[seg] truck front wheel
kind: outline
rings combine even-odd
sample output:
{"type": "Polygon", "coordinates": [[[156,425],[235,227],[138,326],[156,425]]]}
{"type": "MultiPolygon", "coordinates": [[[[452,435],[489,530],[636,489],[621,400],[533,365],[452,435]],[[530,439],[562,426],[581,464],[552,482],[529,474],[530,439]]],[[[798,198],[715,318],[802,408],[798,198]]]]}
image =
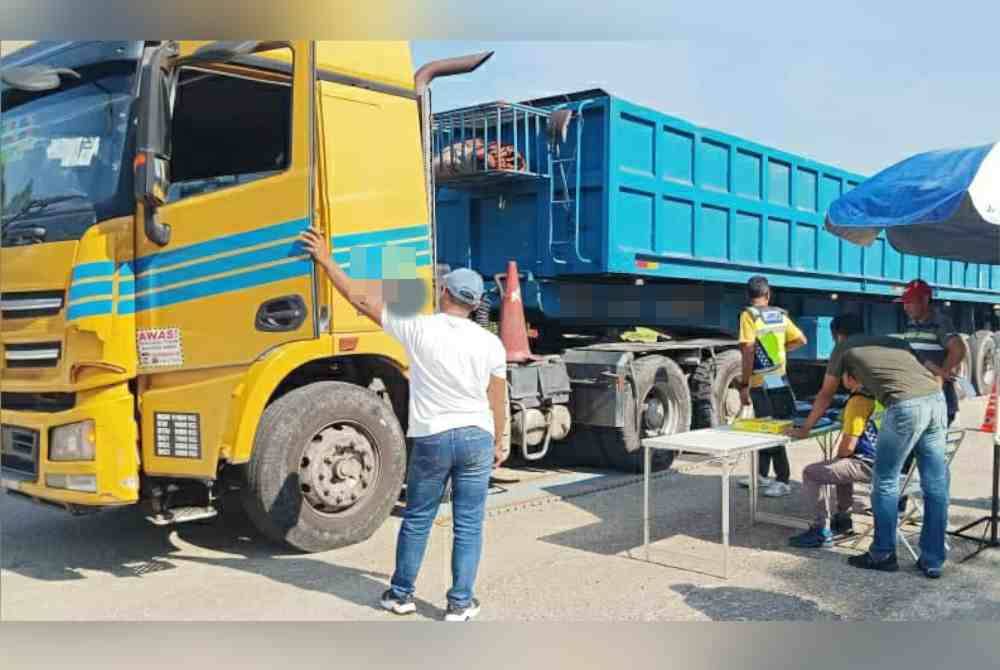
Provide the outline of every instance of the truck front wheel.
{"type": "Polygon", "coordinates": [[[242,497],[249,517],[265,536],[305,552],[319,552],[358,543],[370,537],[388,517],[398,497],[405,476],[406,456],[405,436],[390,406],[369,389],[342,382],[318,382],[293,390],[272,403],[264,412],[256,436],[242,497]]]}

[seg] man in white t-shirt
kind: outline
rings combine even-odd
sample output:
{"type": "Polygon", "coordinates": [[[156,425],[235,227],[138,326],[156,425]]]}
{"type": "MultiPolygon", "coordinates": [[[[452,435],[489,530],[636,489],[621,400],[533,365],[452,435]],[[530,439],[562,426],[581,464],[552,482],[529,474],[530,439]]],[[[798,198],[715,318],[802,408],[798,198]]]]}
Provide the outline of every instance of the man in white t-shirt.
{"type": "Polygon", "coordinates": [[[483,280],[475,271],[459,267],[442,278],[438,313],[405,317],[394,313],[385,305],[378,287],[352,279],[332,260],[329,245],[323,234],[310,229],[301,236],[304,246],[328,275],[338,292],[403,345],[410,360],[409,436],[412,440],[407,478],[407,503],[397,542],[396,569],[381,602],[383,607],[400,615],[415,612],[414,585],[424,555],[429,534],[448,480],[452,481],[452,498],[454,511],[453,586],[448,593],[446,621],[467,621],[479,614],[479,603],[472,594],[481,553],[483,519],[491,469],[502,460],[501,444],[506,402],[506,354],[500,339],[468,318],[483,298],[483,280]]]}

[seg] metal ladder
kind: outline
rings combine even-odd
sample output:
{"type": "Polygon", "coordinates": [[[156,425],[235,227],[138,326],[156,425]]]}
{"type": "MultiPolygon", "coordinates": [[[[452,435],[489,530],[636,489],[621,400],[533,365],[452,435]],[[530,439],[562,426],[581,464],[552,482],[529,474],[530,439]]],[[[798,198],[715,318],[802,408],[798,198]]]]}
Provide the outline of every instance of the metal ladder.
{"type": "Polygon", "coordinates": [[[548,158],[549,168],[549,253],[555,264],[566,265],[570,261],[556,250],[572,247],[578,262],[592,264],[592,260],[583,256],[580,245],[580,220],[581,168],[580,153],[582,145],[583,109],[591,101],[583,101],[577,107],[574,114],[576,122],[576,145],[572,155],[564,158],[561,154],[561,144],[553,140],[550,145],[548,158]],[[565,239],[556,239],[555,226],[558,216],[564,214],[572,223],[572,236],[565,239]],[[571,192],[567,172],[573,175],[574,187],[571,192]],[[562,197],[557,197],[557,179],[562,191],[562,197]]]}

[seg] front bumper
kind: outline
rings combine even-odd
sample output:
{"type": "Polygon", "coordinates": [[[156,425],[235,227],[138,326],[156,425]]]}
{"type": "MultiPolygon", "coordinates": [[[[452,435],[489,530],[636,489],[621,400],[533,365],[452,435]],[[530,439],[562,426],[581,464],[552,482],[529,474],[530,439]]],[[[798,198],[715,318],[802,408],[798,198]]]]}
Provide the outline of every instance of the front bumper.
{"type": "Polygon", "coordinates": [[[37,437],[33,473],[24,467],[14,470],[4,467],[0,476],[0,483],[5,490],[42,502],[54,504],[71,510],[132,504],[139,500],[139,475],[138,436],[136,424],[134,399],[126,383],[79,394],[78,403],[70,410],[55,413],[0,410],[0,422],[7,430],[15,429],[22,434],[32,433],[37,437]],[[49,431],[55,427],[88,419],[94,421],[96,434],[95,457],[93,461],[50,461],[48,457],[49,431]],[[47,478],[55,475],[57,480],[76,476],[93,477],[96,481],[95,491],[89,492],[52,487],[46,484],[47,478]]]}

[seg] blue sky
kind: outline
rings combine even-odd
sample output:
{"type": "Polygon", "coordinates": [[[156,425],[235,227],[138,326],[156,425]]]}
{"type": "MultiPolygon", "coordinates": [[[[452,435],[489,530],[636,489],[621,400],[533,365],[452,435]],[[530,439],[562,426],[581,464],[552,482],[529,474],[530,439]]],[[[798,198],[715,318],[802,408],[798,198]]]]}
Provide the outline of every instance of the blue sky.
{"type": "MultiPolygon", "coordinates": [[[[670,32],[681,36],[662,41],[602,42],[539,41],[499,42],[413,41],[414,66],[434,59],[488,50],[497,52],[477,73],[437,81],[434,87],[435,110],[499,99],[517,100],[601,86],[618,96],[697,123],[867,175],[913,153],[936,148],[981,144],[1000,140],[1000,59],[995,46],[1000,38],[985,41],[984,30],[935,30],[934,18],[901,17],[887,30],[866,24],[848,33],[842,21],[826,24],[817,16],[814,34],[783,33],[780,19],[765,33],[752,24],[720,30],[716,26],[695,22],[670,32]]],[[[984,9],[970,22],[1000,23],[1000,9],[984,9]]]]}

